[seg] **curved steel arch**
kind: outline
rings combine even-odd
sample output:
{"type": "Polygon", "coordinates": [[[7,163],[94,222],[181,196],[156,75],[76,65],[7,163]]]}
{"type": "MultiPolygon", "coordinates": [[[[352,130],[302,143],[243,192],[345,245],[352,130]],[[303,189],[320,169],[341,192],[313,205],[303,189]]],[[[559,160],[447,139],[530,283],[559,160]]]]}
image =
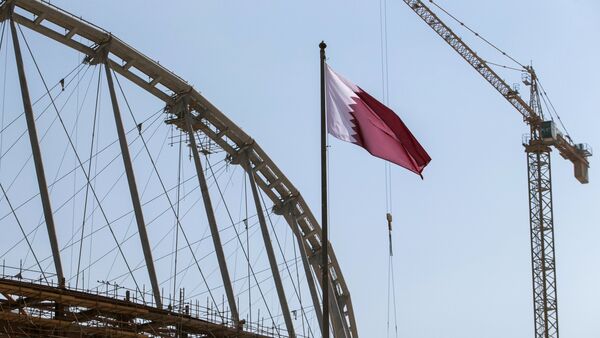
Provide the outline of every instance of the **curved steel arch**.
{"type": "MultiPolygon", "coordinates": [[[[6,0],[0,3],[0,22],[9,18],[24,26],[86,55],[86,60],[91,63],[100,62],[100,58],[107,57],[107,63],[113,70],[166,103],[167,111],[173,109],[184,97],[195,114],[193,128],[205,134],[226,151],[233,163],[239,164],[246,170],[255,173],[257,184],[275,205],[274,211],[285,217],[289,225],[298,236],[302,244],[303,258],[307,259],[320,285],[321,281],[320,254],[322,245],[321,238],[321,228],[299,191],[295,187],[255,141],[189,84],[171,71],[154,61],[105,30],[48,3],[37,0],[6,0]],[[63,28],[66,33],[56,31],[53,27],[63,28]],[[240,160],[248,157],[248,161],[240,160]]],[[[355,319],[350,294],[334,252],[329,243],[329,265],[332,315],[335,337],[358,337],[355,319]]]]}

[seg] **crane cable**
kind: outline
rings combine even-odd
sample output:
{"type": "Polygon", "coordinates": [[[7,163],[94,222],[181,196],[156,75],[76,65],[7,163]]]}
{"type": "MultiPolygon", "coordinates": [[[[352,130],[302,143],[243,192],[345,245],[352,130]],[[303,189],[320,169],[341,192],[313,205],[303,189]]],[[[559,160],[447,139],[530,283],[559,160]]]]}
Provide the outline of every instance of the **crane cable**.
{"type": "MultiPolygon", "coordinates": [[[[2,163],[1,159],[1,155],[3,151],[3,144],[4,144],[3,140],[4,138],[1,132],[4,128],[5,122],[5,110],[6,88],[6,80],[7,76],[6,75],[8,55],[8,48],[5,48],[4,67],[3,78],[2,97],[0,123],[0,172],[2,163]]],[[[0,50],[1,52],[4,40],[6,23],[5,21],[2,25],[0,36],[0,50]]]]}
{"type": "MultiPolygon", "coordinates": [[[[428,0],[432,4],[466,29],[488,45],[518,65],[523,69],[520,69],[491,62],[484,60],[487,64],[500,67],[505,69],[529,72],[527,67],[506,52],[495,45],[487,39],[460,20],[459,19],[433,0],[428,0]]],[[[555,108],[537,76],[536,80],[541,90],[540,94],[550,114],[554,113],[563,129],[565,136],[571,140],[569,133],[560,116],[555,108]]]]}
{"type": "Polygon", "coordinates": [[[553,111],[563,129],[565,135],[568,139],[572,141],[571,136],[570,138],[569,133],[561,118],[546,91],[538,77],[537,78],[536,80],[541,90],[541,92],[540,93],[545,105],[546,105],[548,110],[552,115],[553,111]],[[547,104],[546,102],[547,99],[547,104]],[[548,106],[549,103],[549,108],[548,106]]]}
{"type": "Polygon", "coordinates": [[[494,49],[501,53],[501,54],[520,66],[525,70],[528,68],[513,57],[495,45],[461,21],[455,16],[434,1],[433,0],[429,0],[429,2],[439,9],[455,21],[472,33],[478,38],[494,49]]]}
{"type": "MultiPolygon", "coordinates": [[[[387,294],[387,310],[386,333],[386,337],[390,337],[390,315],[391,317],[390,301],[393,301],[394,329],[394,336],[398,337],[397,313],[394,271],[392,241],[392,216],[391,211],[392,207],[391,166],[388,161],[384,162],[385,182],[386,217],[388,224],[389,254],[388,261],[387,294]]],[[[380,29],[381,67],[382,97],[385,105],[389,106],[389,79],[388,56],[388,38],[387,15],[387,0],[380,0],[380,29]]]]}

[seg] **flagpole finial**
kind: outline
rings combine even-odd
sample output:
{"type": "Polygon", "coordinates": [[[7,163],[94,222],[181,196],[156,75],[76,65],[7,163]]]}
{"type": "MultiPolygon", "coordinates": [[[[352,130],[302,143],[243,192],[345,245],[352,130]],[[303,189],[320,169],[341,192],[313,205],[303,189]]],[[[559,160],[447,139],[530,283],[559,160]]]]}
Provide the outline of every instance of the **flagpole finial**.
{"type": "Polygon", "coordinates": [[[323,41],[321,41],[319,45],[320,49],[324,50],[327,46],[327,44],[323,41]]]}

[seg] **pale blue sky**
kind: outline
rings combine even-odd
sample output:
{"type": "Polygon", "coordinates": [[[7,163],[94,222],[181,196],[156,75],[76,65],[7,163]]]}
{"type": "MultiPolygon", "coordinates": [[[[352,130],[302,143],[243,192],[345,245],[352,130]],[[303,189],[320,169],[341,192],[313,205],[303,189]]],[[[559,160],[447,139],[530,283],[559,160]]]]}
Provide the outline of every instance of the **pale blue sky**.
{"type": "MultiPolygon", "coordinates": [[[[425,180],[399,167],[392,168],[395,263],[399,337],[424,338],[533,337],[526,159],[520,138],[528,131],[519,114],[401,1],[388,0],[389,102],[434,159],[424,171],[425,180]]],[[[326,40],[329,65],[376,97],[382,96],[379,1],[107,1],[60,1],[52,2],[108,30],[186,79],[257,141],[303,194],[315,214],[319,216],[319,73],[318,42],[326,40]]],[[[600,151],[598,100],[600,71],[597,63],[600,52],[600,3],[593,0],[562,1],[552,0],[457,1],[439,0],[443,6],[523,63],[532,62],[575,142],[586,142],[600,151]]],[[[385,213],[384,163],[352,145],[331,139],[330,160],[331,239],[351,293],[361,337],[386,337],[387,240],[385,213]]],[[[580,185],[574,178],[571,164],[553,153],[553,172],[560,329],[562,337],[600,337],[600,244],[600,192],[597,159],[591,158],[590,185],[580,185]]],[[[486,59],[508,63],[463,30],[456,31],[486,59]]],[[[520,82],[520,73],[500,71],[509,84],[520,82]]]]}

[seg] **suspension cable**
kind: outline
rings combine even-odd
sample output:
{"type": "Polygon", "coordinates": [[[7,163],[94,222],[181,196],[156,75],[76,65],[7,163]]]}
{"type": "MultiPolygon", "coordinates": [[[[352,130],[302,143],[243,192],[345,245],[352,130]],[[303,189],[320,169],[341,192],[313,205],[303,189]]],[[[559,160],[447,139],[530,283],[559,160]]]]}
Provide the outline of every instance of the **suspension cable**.
{"type": "MultiPolygon", "coordinates": [[[[80,168],[78,165],[67,172],[62,176],[47,186],[52,187],[67,177],[80,168]]],[[[96,151],[94,158],[95,159],[101,154],[108,150],[113,145],[119,141],[117,138],[101,149],[96,151]]],[[[109,165],[116,160],[119,156],[119,154],[116,154],[109,163],[109,164],[102,168],[92,179],[93,179],[107,169],[109,165]]],[[[39,195],[38,192],[23,203],[16,207],[16,211],[31,200],[39,195]]],[[[129,146],[136,142],[137,138],[133,139],[135,140],[129,142],[129,146]]],[[[132,132],[135,128],[130,130],[126,133],[127,135],[132,132]]],[[[5,216],[0,217],[0,221],[8,216],[4,215],[5,216]]],[[[150,124],[154,124],[158,119],[156,119],[150,124]]],[[[44,137],[48,131],[46,131],[42,137],[44,137]]],[[[88,162],[87,160],[82,164],[87,164],[88,162]]],[[[79,191],[80,191],[84,188],[82,187],[79,191]]],[[[145,122],[150,119],[148,118],[144,123],[145,122]]],[[[8,188],[10,191],[10,186],[8,188]]]]}
{"type": "MultiPolygon", "coordinates": [[[[101,256],[81,270],[86,270],[103,259],[109,254],[113,252],[118,248],[114,247],[101,256]]],[[[92,232],[84,237],[84,239],[90,238],[96,233],[109,226],[106,224],[99,228],[92,230],[92,232]]],[[[169,207],[160,213],[157,217],[151,220],[147,224],[148,226],[152,224],[165,213],[169,210],[169,207]]],[[[125,238],[120,244],[124,244],[131,239],[134,238],[137,232],[134,233],[125,238]]],[[[120,216],[113,220],[113,222],[119,221],[133,212],[131,211],[120,216]]],[[[79,243],[79,241],[72,242],[72,244],[70,240],[69,243],[60,251],[62,251],[74,245],[79,243]]],[[[136,271],[142,267],[142,263],[140,263],[131,271],[136,271]]],[[[48,259],[52,257],[48,257],[44,259],[43,258],[42,262],[48,259]]],[[[144,206],[151,202],[148,202],[141,205],[144,206]]],[[[112,279],[117,279],[123,277],[121,276],[112,279]]],[[[75,277],[72,277],[68,280],[71,280],[75,277]]],[[[128,275],[127,271],[124,275],[128,275]]],[[[159,197],[163,195],[161,194],[159,197]]],[[[88,218],[92,216],[90,215],[88,218]]],[[[73,238],[70,239],[73,240],[73,238]]]]}
{"type": "MultiPolygon", "coordinates": [[[[123,244],[136,236],[139,233],[136,231],[128,236],[128,233],[133,220],[133,216],[131,216],[129,224],[124,236],[120,243],[123,244]]],[[[117,185],[118,181],[124,176],[124,172],[122,172],[105,194],[101,200],[102,203],[117,185]]],[[[151,225],[165,213],[170,209],[168,208],[162,211],[159,215],[149,221],[145,222],[147,227],[151,225]]],[[[88,266],[86,269],[91,267],[94,264],[98,262],[116,249],[114,247],[107,252],[88,266]]],[[[164,193],[161,193],[142,204],[143,207],[162,197],[164,193]]],[[[120,220],[133,213],[133,211],[129,211],[113,220],[115,222],[120,220]]],[[[107,274],[106,279],[109,280],[109,276],[116,262],[116,255],[107,274]]],[[[100,228],[95,230],[85,237],[89,237],[106,226],[106,224],[100,228]]],[[[143,266],[144,260],[133,269],[133,271],[139,270],[138,268],[143,266]]],[[[143,196],[151,178],[150,176],[145,185],[142,195],[143,196]]],[[[141,153],[142,149],[140,149],[133,158],[134,162],[141,153]]],[[[151,139],[158,129],[158,128],[150,136],[151,139]]],[[[176,188],[174,187],[167,190],[170,191],[176,188]]],[[[192,179],[191,177],[185,180],[188,181],[192,179]]],[[[112,280],[118,279],[120,277],[117,277],[112,280]]],[[[152,247],[154,249],[158,244],[152,247]]],[[[92,212],[96,210],[95,208],[92,212]]]]}
{"type": "MultiPolygon", "coordinates": [[[[55,210],[54,213],[57,213],[79,194],[87,185],[83,185],[55,210]]],[[[95,179],[107,169],[120,155],[118,153],[115,157],[98,172],[97,172],[95,176],[91,177],[91,181],[95,179]]],[[[36,194],[31,197],[19,205],[16,209],[17,210],[24,206],[40,194],[36,194]]],[[[111,187],[105,194],[102,198],[100,202],[103,202],[114,188],[117,184],[115,182],[111,187]]],[[[64,176],[48,186],[51,188],[57,183],[64,178],[64,176]]],[[[0,221],[7,217],[9,215],[5,215],[0,217],[0,221]]],[[[92,213],[96,211],[98,207],[97,206],[93,209],[92,213]]],[[[38,227],[43,224],[43,222],[38,224],[38,227]]],[[[88,219],[93,216],[89,215],[88,219]]],[[[69,241],[73,240],[74,236],[69,241]]],[[[122,177],[123,173],[119,176],[122,177]]],[[[70,173],[74,172],[72,170],[70,173]]],[[[125,215],[130,214],[126,213],[125,215]]]]}
{"type": "MultiPolygon", "coordinates": [[[[176,197],[177,197],[176,206],[176,219],[179,220],[180,218],[180,203],[181,199],[180,195],[181,191],[181,183],[182,161],[182,148],[183,138],[182,140],[183,133],[179,131],[179,138],[178,161],[177,188],[176,197]]],[[[173,286],[173,295],[176,295],[177,279],[176,281],[177,273],[178,253],[179,231],[179,227],[175,224],[175,248],[174,267],[173,269],[174,273],[173,286]]]]}
{"type": "MultiPolygon", "coordinates": [[[[195,205],[200,201],[199,197],[188,209],[181,217],[181,219],[185,218],[192,210],[195,205]]],[[[150,225],[158,219],[168,211],[171,209],[168,207],[148,223],[150,225]]],[[[201,239],[190,243],[192,246],[199,243],[206,239],[211,237],[207,236],[203,236],[207,233],[204,233],[201,239]]],[[[195,191],[200,188],[196,187],[189,191],[184,194],[183,199],[195,192],[195,191]]],[[[143,259],[134,269],[134,271],[142,267],[143,259]]],[[[216,170],[220,174],[224,173],[224,166],[216,170]]],[[[171,277],[159,283],[161,285],[173,279],[171,277]]],[[[219,230],[221,232],[226,230],[234,226],[229,226],[219,230]]],[[[191,176],[191,177],[185,180],[184,183],[189,181],[195,178],[195,176],[191,176]]],[[[127,273],[121,275],[114,278],[114,279],[118,279],[123,277],[127,275],[127,273]]],[[[170,253],[162,256],[162,258],[173,255],[175,253],[170,253]]],[[[159,242],[159,243],[167,237],[170,233],[169,231],[159,242]]],[[[125,242],[132,238],[136,234],[133,234],[125,240],[125,242]]],[[[183,247],[178,249],[178,251],[187,249],[187,247],[183,247]]],[[[204,256],[198,260],[201,261],[208,256],[204,256]]],[[[179,271],[179,274],[184,273],[184,269],[179,271]]],[[[194,262],[187,267],[195,266],[194,262]]],[[[168,190],[170,191],[175,189],[175,187],[168,190]]],[[[143,204],[144,207],[149,202],[143,204]]],[[[109,253],[113,251],[115,249],[111,249],[109,253]]],[[[160,197],[164,194],[161,194],[157,197],[160,197]]],[[[157,262],[160,259],[156,259],[157,262]]],[[[240,222],[235,225],[242,223],[240,222]]],[[[154,245],[157,246],[158,244],[154,245]]]]}
{"type": "Polygon", "coordinates": [[[251,278],[250,245],[249,238],[248,215],[248,193],[247,188],[248,178],[245,173],[243,173],[244,185],[244,197],[245,219],[244,217],[246,244],[246,249],[248,253],[247,260],[247,272],[248,294],[248,302],[249,322],[252,322],[252,305],[251,278]]]}
{"type": "MultiPolygon", "coordinates": [[[[98,67],[98,76],[97,85],[96,96],[93,119],[92,132],[90,146],[88,168],[88,172],[91,172],[93,151],[94,149],[95,134],[96,130],[97,116],[99,105],[100,94],[101,76],[101,69],[102,68],[98,67]]],[[[79,279],[81,261],[83,246],[83,239],[85,228],[85,224],[88,202],[89,193],[89,189],[90,185],[88,184],[86,188],[84,200],[84,206],[82,218],[81,232],[81,236],[79,245],[78,262],[77,260],[76,280],[75,287],[77,290],[79,279]]]]}
{"type": "MultiPolygon", "coordinates": [[[[159,219],[163,215],[171,208],[167,207],[154,218],[147,222],[148,227],[149,226],[159,219]]],[[[146,206],[164,195],[164,193],[162,193],[143,203],[142,206],[146,206]]],[[[113,222],[118,221],[131,214],[133,211],[129,211],[113,220],[113,222]]],[[[123,244],[135,236],[138,232],[134,232],[134,233],[125,238],[122,242],[123,244]]],[[[194,192],[196,188],[195,188],[190,191],[184,195],[184,198],[194,192]]],[[[196,177],[192,176],[185,180],[184,183],[189,181],[196,177]]],[[[176,186],[167,190],[170,191],[176,189],[176,186]]],[[[105,225],[95,231],[98,231],[107,226],[105,225]]],[[[182,216],[185,217],[190,210],[189,210],[182,216]]],[[[87,235],[86,238],[90,236],[91,235],[87,235]]]]}
{"type": "MultiPolygon", "coordinates": [[[[154,218],[147,222],[147,226],[151,225],[155,222],[163,215],[171,209],[167,207],[154,218]]],[[[97,263],[105,257],[114,251],[117,248],[112,248],[105,253],[88,266],[88,268],[97,263]]],[[[121,243],[124,244],[137,235],[137,231],[125,238],[121,243]]],[[[145,266],[144,264],[144,260],[141,260],[132,271],[136,271],[145,266]]],[[[142,204],[142,206],[145,206],[158,198],[164,196],[161,194],[149,201],[142,204]]],[[[113,221],[117,221],[123,218],[132,213],[131,210],[113,221]]],[[[115,280],[128,276],[128,272],[113,278],[111,279],[115,280]]],[[[153,249],[160,244],[165,237],[163,237],[160,242],[153,246],[153,249]]],[[[195,241],[197,242],[192,242],[192,244],[198,243],[200,241],[195,241]]],[[[195,177],[191,177],[187,180],[193,179],[195,177]]],[[[190,194],[196,190],[192,190],[191,189],[190,194]]],[[[171,191],[176,188],[173,188],[168,190],[171,191]]],[[[120,284],[124,283],[124,279],[121,283],[120,284]]],[[[156,258],[155,261],[159,261],[156,258]]],[[[97,231],[101,229],[97,229],[97,231]]],[[[90,235],[86,236],[89,237],[90,235]]]]}
{"type": "MultiPolygon", "coordinates": [[[[85,187],[85,184],[75,193],[71,196],[62,204],[59,207],[55,208],[54,213],[57,213],[79,194],[85,187]]],[[[93,180],[108,168],[119,156],[118,153],[113,159],[90,179],[93,180]]],[[[19,205],[15,209],[17,211],[39,195],[39,193],[37,193],[19,205]]],[[[60,178],[48,186],[51,188],[75,170],[79,168],[75,168],[66,175],[60,178]]],[[[15,247],[23,241],[21,240],[16,243],[10,248],[5,251],[0,257],[1,258],[3,257],[15,247]]],[[[110,193],[114,187],[114,183],[113,186],[103,197],[100,202],[104,201],[110,193]]],[[[30,234],[37,230],[44,222],[39,222],[35,229],[30,232],[30,234]]],[[[117,221],[131,213],[130,211],[124,215],[123,215],[112,222],[117,221]]],[[[0,217],[0,221],[1,221],[10,215],[10,213],[0,217]]],[[[74,239],[73,235],[67,243],[68,246],[74,239]]],[[[155,197],[147,203],[149,203],[158,198],[162,195],[162,194],[155,197]]],[[[109,225],[105,224],[105,225],[98,229],[98,231],[104,229],[109,225]]],[[[92,214],[97,210],[98,206],[97,206],[92,210],[92,214]]],[[[105,151],[110,145],[99,151],[101,152],[105,151]]],[[[50,256],[42,260],[42,262],[52,257],[50,256]]],[[[191,177],[186,180],[190,180],[194,177],[191,177]]],[[[111,145],[115,143],[117,141],[113,141],[111,145]]],[[[95,156],[99,155],[98,151],[95,156]]],[[[91,214],[88,219],[93,216],[91,214]]],[[[72,244],[76,244],[79,242],[75,242],[72,244]]],[[[129,144],[135,142],[135,140],[129,144]]],[[[90,236],[89,234],[86,238],[90,236]]]]}
{"type": "MultiPolygon", "coordinates": [[[[78,75],[82,68],[84,70],[83,64],[79,64],[79,65],[69,72],[63,79],[67,79],[73,72],[78,71],[71,80],[65,84],[65,88],[73,81],[75,80],[75,76],[78,75]]],[[[0,129],[0,133],[4,131],[8,128],[14,123],[19,120],[20,117],[24,115],[24,112],[22,112],[2,128],[0,129]]],[[[32,107],[34,107],[43,99],[48,95],[47,91],[38,98],[32,102],[32,107]]],[[[36,122],[40,118],[45,111],[50,107],[51,103],[49,103],[40,114],[36,118],[36,122]]],[[[58,81],[54,86],[50,88],[50,93],[60,85],[58,81]]],[[[55,98],[56,100],[63,91],[60,91],[55,98]]],[[[4,77],[6,77],[6,62],[5,67],[4,77]]],[[[77,83],[78,83],[82,80],[80,78],[77,83]]]]}
{"type": "MultiPolygon", "coordinates": [[[[236,171],[232,171],[227,181],[225,189],[227,189],[232,181],[233,178],[236,171]]],[[[244,221],[241,221],[226,227],[218,231],[221,232],[226,229],[233,228],[237,225],[241,224],[244,221]]],[[[227,171],[228,164],[225,164],[225,167],[220,167],[225,169],[221,174],[215,177],[215,181],[218,181],[221,176],[227,171]]],[[[217,211],[221,205],[221,200],[215,205],[215,211],[217,211]]],[[[209,255],[215,252],[215,250],[212,250],[206,255],[201,258],[202,259],[206,258],[209,255]]],[[[218,270],[215,267],[209,274],[209,276],[218,270]]],[[[185,216],[192,210],[192,205],[184,215],[185,216]]],[[[223,243],[224,246],[233,240],[233,238],[223,243]]],[[[209,184],[209,189],[216,185],[214,181],[214,183],[209,184]]],[[[207,227],[202,235],[205,236],[208,231],[207,227]]],[[[199,197],[193,205],[197,204],[200,200],[199,197]]],[[[182,280],[186,277],[187,271],[183,275],[182,280]]],[[[209,178],[213,178],[211,175],[209,178]]],[[[193,289],[195,291],[197,287],[193,289]]],[[[219,172],[219,169],[216,170],[219,172]]],[[[196,252],[198,248],[197,246],[196,252]]]]}
{"type": "MultiPolygon", "coordinates": [[[[211,250],[199,258],[201,261],[213,255],[216,250],[211,250]]],[[[182,280],[186,275],[187,271],[195,264],[189,264],[178,273],[183,273],[182,280]]],[[[258,224],[258,220],[248,228],[255,229],[252,233],[251,238],[258,232],[258,228],[256,228],[258,224]]],[[[200,242],[208,238],[211,238],[211,235],[207,235],[204,232],[202,239],[193,244],[197,244],[196,250],[199,248],[200,242]]],[[[223,242],[224,246],[228,245],[236,239],[236,237],[233,237],[223,242]]],[[[225,230],[232,229],[235,225],[231,225],[219,231],[220,233],[225,230]]],[[[232,283],[242,280],[247,277],[243,277],[239,278],[233,278],[232,283]]],[[[208,275],[210,276],[217,272],[217,268],[213,268],[208,275]]],[[[198,285],[192,289],[192,292],[196,291],[199,287],[198,285]]],[[[219,286],[218,287],[214,287],[210,290],[215,290],[221,287],[219,286]]],[[[204,291],[197,294],[200,295],[205,293],[208,291],[204,291]]],[[[234,253],[232,253],[226,258],[230,258],[234,253]]],[[[169,278],[162,283],[164,283],[173,278],[169,278]]],[[[239,221],[236,225],[240,225],[239,221]]]]}
{"type": "MultiPolygon", "coordinates": [[[[4,130],[5,116],[6,87],[7,77],[8,48],[6,48],[5,51],[4,65],[3,80],[2,103],[1,107],[0,126],[0,156],[2,155],[3,151],[3,140],[4,136],[1,130],[4,130]]],[[[2,22],[2,30],[0,34],[0,53],[2,50],[3,43],[5,34],[6,21],[2,22]]],[[[0,173],[1,175],[2,163],[2,158],[0,157],[0,173]]]]}
{"type": "MultiPolygon", "coordinates": [[[[280,272],[283,272],[284,266],[286,264],[291,265],[295,265],[299,264],[300,260],[289,259],[284,261],[277,264],[278,268],[281,267],[280,272]]],[[[270,267],[267,267],[260,270],[255,271],[256,276],[271,271],[270,267]]],[[[268,281],[273,277],[267,276],[264,278],[257,282],[257,284],[263,284],[268,281]]],[[[252,234],[253,235],[257,234],[260,230],[257,226],[259,222],[252,224],[252,228],[256,227],[255,230],[252,234]]],[[[197,297],[203,295],[208,291],[204,291],[191,295],[191,297],[197,297]]],[[[241,281],[247,278],[247,276],[243,276],[232,281],[235,282],[241,281]]],[[[242,294],[250,290],[248,288],[241,291],[240,294],[242,294]]],[[[272,291],[275,287],[271,287],[266,293],[272,291]]],[[[260,299],[256,299],[253,304],[255,304],[260,301],[260,299]]],[[[281,315],[277,315],[273,317],[273,318],[282,316],[281,315]]],[[[251,288],[257,287],[257,285],[253,285],[251,288]]]]}
{"type": "Polygon", "coordinates": [[[0,182],[0,188],[10,209],[15,218],[18,225],[25,239],[30,250],[43,277],[47,284],[49,285],[48,279],[47,279],[45,274],[36,255],[26,233],[25,232],[21,223],[4,188],[2,184],[0,182]]]}
{"type": "MultiPolygon", "coordinates": [[[[21,132],[21,133],[13,142],[4,152],[0,154],[0,160],[9,153],[27,133],[27,128],[21,132]]],[[[48,103],[42,111],[35,117],[36,121],[40,119],[51,107],[52,103],[48,103]]],[[[25,113],[22,113],[6,125],[4,127],[0,132],[1,134],[20,118],[25,113]]],[[[40,139],[43,140],[50,129],[54,124],[57,118],[58,117],[54,117],[54,118],[40,139]]],[[[74,92],[73,90],[67,98],[64,103],[60,110],[61,112],[70,100],[74,92]]],[[[55,101],[60,97],[63,92],[64,91],[60,91],[54,98],[55,101]]],[[[68,84],[69,84],[76,79],[73,77],[68,84]]],[[[26,162],[27,162],[31,159],[32,155],[29,155],[29,157],[26,162]]],[[[32,104],[32,108],[33,107],[39,100],[32,104]]],[[[76,85],[79,85],[80,81],[78,81],[76,85]]],[[[51,95],[50,94],[50,98],[53,99],[51,95]]],[[[46,94],[42,97],[44,97],[48,94],[46,94]]],[[[10,186],[8,188],[10,191],[10,186]]]]}

